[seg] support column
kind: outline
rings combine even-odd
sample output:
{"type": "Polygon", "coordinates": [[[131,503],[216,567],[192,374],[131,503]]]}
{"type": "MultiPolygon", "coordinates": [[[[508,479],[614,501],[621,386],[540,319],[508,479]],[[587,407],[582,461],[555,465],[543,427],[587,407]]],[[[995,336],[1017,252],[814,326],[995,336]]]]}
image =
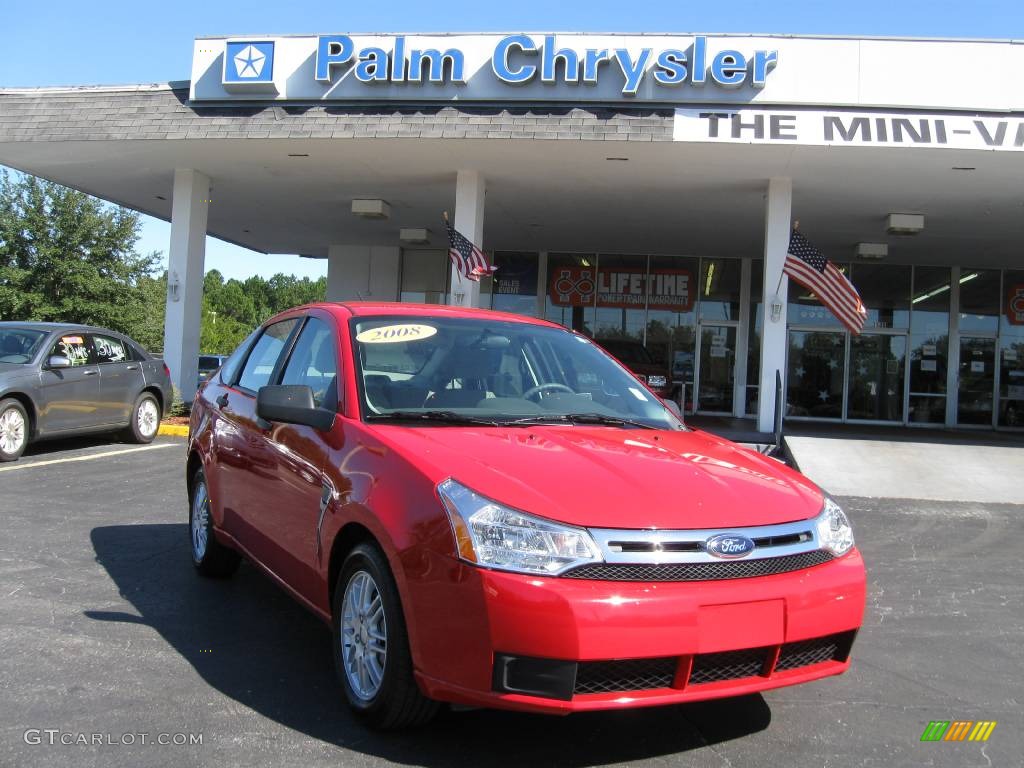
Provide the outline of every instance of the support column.
{"type": "MultiPolygon", "coordinates": [[[[453,223],[453,227],[478,247],[483,249],[483,234],[485,183],[483,176],[477,171],[461,170],[457,172],[455,209],[453,223]]],[[[480,283],[461,276],[453,270],[450,281],[449,296],[449,303],[457,306],[480,307],[480,283]]]]}
{"type": "Polygon", "coordinates": [[[328,251],[328,263],[326,301],[394,301],[398,299],[400,265],[400,248],[395,246],[330,245],[328,251]]]}
{"type": "MultiPolygon", "coordinates": [[[[788,247],[791,228],[792,182],[790,178],[772,178],[769,182],[766,197],[765,214],[764,273],[762,303],[765,315],[763,324],[759,384],[758,415],[758,432],[773,433],[776,401],[776,374],[781,372],[784,386],[787,343],[786,324],[787,312],[788,278],[783,275],[782,271],[788,247]],[[777,318],[772,316],[781,308],[777,318]]],[[[780,408],[784,408],[785,388],[780,408]]]]}
{"type": "Polygon", "coordinates": [[[745,257],[741,262],[741,284],[734,366],[733,417],[738,418],[745,416],[745,407],[747,384],[747,369],[751,304],[751,280],[752,268],[751,259],[745,257]]]}
{"type": "Polygon", "coordinates": [[[168,288],[165,313],[164,358],[171,372],[172,382],[179,390],[184,401],[189,403],[194,399],[197,386],[202,294],[204,281],[205,244],[211,183],[206,175],[191,169],[176,169],[174,177],[168,267],[168,288]]]}

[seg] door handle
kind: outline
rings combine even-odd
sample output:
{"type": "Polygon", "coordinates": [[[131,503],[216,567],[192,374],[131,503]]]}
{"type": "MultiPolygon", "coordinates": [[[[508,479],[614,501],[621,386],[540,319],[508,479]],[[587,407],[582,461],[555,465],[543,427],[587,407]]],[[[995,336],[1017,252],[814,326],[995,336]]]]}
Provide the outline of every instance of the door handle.
{"type": "Polygon", "coordinates": [[[98,374],[98,370],[87,370],[83,371],[83,376],[93,376],[98,374]]]}
{"type": "Polygon", "coordinates": [[[228,394],[225,392],[218,396],[215,401],[219,407],[224,408],[228,407],[229,399],[228,394]]]}
{"type": "Polygon", "coordinates": [[[126,370],[133,371],[137,370],[140,368],[138,366],[134,365],[128,365],[127,367],[126,365],[126,370]]]}

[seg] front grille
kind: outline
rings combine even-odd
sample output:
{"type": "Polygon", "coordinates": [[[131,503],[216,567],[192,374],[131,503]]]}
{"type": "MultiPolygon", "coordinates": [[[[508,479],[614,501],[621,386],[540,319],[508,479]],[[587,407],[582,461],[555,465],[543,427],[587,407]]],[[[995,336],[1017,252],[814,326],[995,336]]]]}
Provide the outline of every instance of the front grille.
{"type": "Polygon", "coordinates": [[[574,694],[586,694],[668,688],[672,685],[678,661],[676,657],[664,658],[579,662],[574,690],[574,694]]]}
{"type": "Polygon", "coordinates": [[[853,633],[845,633],[836,635],[785,644],[781,646],[779,658],[775,668],[776,672],[799,668],[821,662],[834,660],[843,661],[848,657],[853,638],[853,633]]]}
{"type": "Polygon", "coordinates": [[[749,560],[739,560],[715,562],[660,564],[622,564],[606,563],[580,566],[562,575],[566,578],[611,581],[703,581],[748,578],[790,572],[822,564],[834,559],[831,554],[822,549],[808,552],[778,557],[749,560]]]}
{"type": "Polygon", "coordinates": [[[743,678],[760,675],[764,672],[767,648],[759,648],[706,654],[699,654],[694,657],[692,670],[689,679],[690,685],[743,678]]]}

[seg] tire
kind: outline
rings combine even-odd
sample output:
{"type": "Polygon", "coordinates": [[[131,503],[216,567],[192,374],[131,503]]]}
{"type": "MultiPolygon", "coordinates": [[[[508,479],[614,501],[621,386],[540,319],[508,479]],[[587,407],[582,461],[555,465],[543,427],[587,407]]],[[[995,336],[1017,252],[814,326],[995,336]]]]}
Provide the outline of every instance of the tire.
{"type": "Polygon", "coordinates": [[[190,548],[194,566],[201,575],[212,578],[228,578],[237,570],[241,558],[237,552],[217,542],[213,528],[208,491],[203,470],[200,468],[194,473],[189,508],[189,528],[190,548]]]}
{"type": "Polygon", "coordinates": [[[160,405],[155,395],[150,392],[143,392],[137,399],[132,410],[131,421],[125,435],[128,440],[135,443],[144,444],[151,443],[158,434],[161,415],[160,405]]]}
{"type": "Polygon", "coordinates": [[[364,543],[355,547],[345,560],[338,578],[332,607],[333,649],[336,672],[352,711],[370,727],[381,730],[394,730],[424,725],[438,712],[439,704],[422,695],[414,678],[407,632],[397,588],[384,556],[376,546],[364,543]],[[375,679],[371,669],[379,671],[379,679],[375,679]],[[383,646],[383,654],[376,650],[383,646]]]}
{"type": "Polygon", "coordinates": [[[0,462],[16,461],[22,454],[28,444],[30,425],[26,410],[19,400],[11,398],[0,400],[0,462]]]}

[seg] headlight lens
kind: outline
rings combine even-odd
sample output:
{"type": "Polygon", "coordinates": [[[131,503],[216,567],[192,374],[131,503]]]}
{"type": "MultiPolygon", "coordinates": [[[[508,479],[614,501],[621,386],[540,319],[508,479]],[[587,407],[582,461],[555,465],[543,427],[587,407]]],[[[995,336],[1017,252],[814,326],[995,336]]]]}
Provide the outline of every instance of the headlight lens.
{"type": "Polygon", "coordinates": [[[438,485],[438,492],[450,519],[459,554],[465,560],[486,567],[531,574],[557,575],[577,565],[603,560],[600,551],[588,532],[584,529],[557,523],[506,507],[482,496],[449,478],[438,485]]]}
{"type": "Polygon", "coordinates": [[[841,556],[850,550],[854,544],[854,539],[851,524],[846,514],[836,502],[828,496],[825,496],[824,507],[816,522],[817,535],[821,547],[829,551],[836,556],[841,556]]]}
{"type": "Polygon", "coordinates": [[[666,376],[660,375],[652,375],[648,377],[647,382],[650,386],[655,387],[664,387],[667,382],[666,376]]]}

